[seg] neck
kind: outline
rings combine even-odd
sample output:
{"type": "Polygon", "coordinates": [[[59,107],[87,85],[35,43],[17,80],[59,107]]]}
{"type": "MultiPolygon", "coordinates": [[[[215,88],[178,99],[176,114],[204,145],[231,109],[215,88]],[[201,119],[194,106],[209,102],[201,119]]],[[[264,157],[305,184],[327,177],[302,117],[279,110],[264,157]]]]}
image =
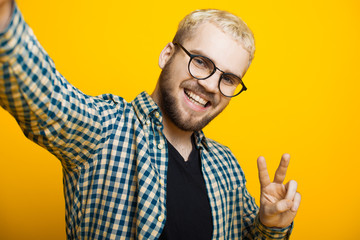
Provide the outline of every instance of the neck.
{"type": "Polygon", "coordinates": [[[192,150],[191,134],[192,136],[193,132],[185,131],[184,131],[180,129],[175,125],[173,123],[170,119],[168,119],[166,115],[163,115],[163,122],[164,128],[163,130],[164,134],[168,140],[177,150],[182,156],[186,162],[192,150]]]}
{"type": "Polygon", "coordinates": [[[172,143],[177,143],[183,145],[191,145],[191,135],[194,133],[191,131],[184,131],[180,129],[164,114],[163,115],[163,121],[164,129],[164,133],[168,140],[172,143]]]}

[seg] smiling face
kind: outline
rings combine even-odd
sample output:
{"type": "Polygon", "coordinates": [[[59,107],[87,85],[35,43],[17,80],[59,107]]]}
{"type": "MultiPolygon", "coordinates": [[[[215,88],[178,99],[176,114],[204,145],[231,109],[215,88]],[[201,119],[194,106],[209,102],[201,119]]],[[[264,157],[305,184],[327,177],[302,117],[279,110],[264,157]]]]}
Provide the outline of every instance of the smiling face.
{"type": "MultiPolygon", "coordinates": [[[[152,95],[155,101],[160,106],[165,118],[170,120],[175,126],[184,131],[197,131],[202,129],[228,105],[230,98],[223,96],[218,89],[218,85],[221,72],[218,71],[209,78],[205,80],[198,80],[192,77],[188,71],[189,56],[182,50],[169,43],[164,49],[160,55],[159,64],[162,69],[156,89],[152,95]]],[[[208,22],[200,25],[191,38],[186,40],[181,44],[192,54],[200,54],[209,58],[215,63],[218,68],[226,72],[235,74],[241,77],[245,74],[249,63],[249,53],[236,41],[230,36],[226,34],[215,25],[208,22]]]]}

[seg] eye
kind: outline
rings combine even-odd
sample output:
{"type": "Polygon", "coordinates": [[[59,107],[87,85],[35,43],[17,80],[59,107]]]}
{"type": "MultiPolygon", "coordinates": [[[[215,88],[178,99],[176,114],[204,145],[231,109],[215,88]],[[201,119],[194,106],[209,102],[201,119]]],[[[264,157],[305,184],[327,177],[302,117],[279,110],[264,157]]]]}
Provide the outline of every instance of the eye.
{"type": "Polygon", "coordinates": [[[240,82],[241,81],[239,77],[236,76],[231,74],[223,74],[222,77],[222,83],[226,84],[224,85],[233,86],[237,86],[240,82]]]}
{"type": "Polygon", "coordinates": [[[192,58],[192,62],[195,66],[196,67],[200,69],[213,69],[213,64],[211,64],[210,60],[204,57],[199,56],[192,58]]]}
{"type": "Polygon", "coordinates": [[[198,58],[194,58],[195,64],[198,66],[202,66],[206,63],[202,60],[204,59],[198,58]]]}

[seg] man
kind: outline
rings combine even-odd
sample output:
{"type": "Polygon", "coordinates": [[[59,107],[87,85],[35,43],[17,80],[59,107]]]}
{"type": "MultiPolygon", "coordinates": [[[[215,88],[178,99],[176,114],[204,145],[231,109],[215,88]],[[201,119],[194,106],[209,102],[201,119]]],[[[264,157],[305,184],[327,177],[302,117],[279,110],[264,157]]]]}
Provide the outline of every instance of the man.
{"type": "Polygon", "coordinates": [[[246,189],[244,174],[230,150],[216,142],[205,137],[201,129],[222,111],[232,98],[246,90],[242,79],[254,55],[254,41],[251,32],[240,19],[224,11],[212,10],[194,11],[183,20],[173,41],[165,46],[159,57],[159,66],[163,69],[155,89],[151,96],[144,92],[140,94],[130,103],[115,95],[87,96],[67,82],[63,76],[56,71],[54,64],[24,21],[16,5],[11,1],[1,0],[0,5],[0,27],[2,32],[0,36],[0,105],[15,117],[26,136],[58,157],[63,166],[66,209],[67,239],[286,239],[290,236],[293,221],[300,203],[300,194],[296,192],[297,186],[295,180],[283,185],[290,155],[284,154],[275,175],[274,182],[270,181],[264,157],[258,157],[259,176],[261,185],[260,210],[246,189]]]}

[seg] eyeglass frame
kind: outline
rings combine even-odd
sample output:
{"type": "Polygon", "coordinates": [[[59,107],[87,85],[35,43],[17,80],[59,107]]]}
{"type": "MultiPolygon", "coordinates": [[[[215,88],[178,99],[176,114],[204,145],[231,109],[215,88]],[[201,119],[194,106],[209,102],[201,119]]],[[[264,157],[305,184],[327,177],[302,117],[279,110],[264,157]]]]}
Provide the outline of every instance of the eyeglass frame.
{"type": "Polygon", "coordinates": [[[213,61],[209,58],[205,56],[197,54],[192,54],[187,50],[179,43],[178,42],[174,42],[172,43],[176,46],[177,44],[190,58],[188,65],[188,70],[191,76],[199,80],[205,80],[209,78],[218,70],[222,73],[220,76],[218,86],[218,88],[220,92],[223,96],[231,98],[237,96],[242,92],[247,90],[247,88],[243,82],[241,77],[238,76],[232,73],[228,73],[218,68],[213,61]],[[190,68],[190,64],[193,58],[195,58],[196,57],[200,57],[204,58],[208,60],[213,64],[214,68],[212,72],[210,75],[204,78],[200,78],[196,77],[191,73],[190,68]],[[225,95],[221,90],[220,86],[221,80],[222,79],[224,74],[229,75],[231,75],[235,76],[240,79],[240,83],[242,86],[242,88],[237,94],[230,96],[225,95]]]}

